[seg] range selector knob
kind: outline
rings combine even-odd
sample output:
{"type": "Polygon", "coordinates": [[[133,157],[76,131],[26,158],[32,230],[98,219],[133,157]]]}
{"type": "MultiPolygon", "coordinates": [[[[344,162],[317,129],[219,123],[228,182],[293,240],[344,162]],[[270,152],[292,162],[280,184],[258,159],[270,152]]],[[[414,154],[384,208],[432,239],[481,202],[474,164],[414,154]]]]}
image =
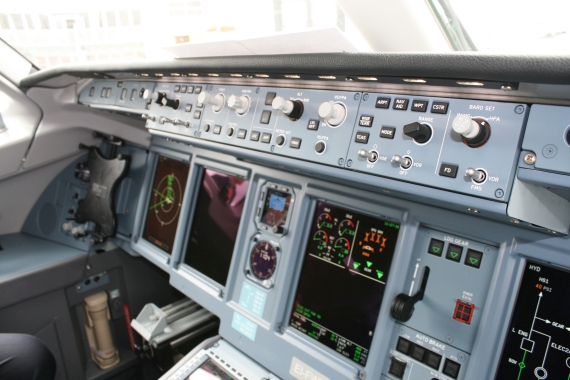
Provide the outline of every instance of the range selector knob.
{"type": "Polygon", "coordinates": [[[198,103],[200,103],[206,105],[211,105],[214,112],[218,112],[222,110],[224,106],[225,100],[225,96],[221,93],[219,93],[213,97],[212,97],[210,93],[206,92],[201,92],[198,97],[198,103]]]}
{"type": "Polygon", "coordinates": [[[280,96],[276,96],[272,102],[272,108],[277,111],[282,111],[284,115],[288,116],[291,120],[297,120],[302,117],[304,106],[303,108],[303,103],[299,100],[287,100],[280,96]]]}
{"type": "Polygon", "coordinates": [[[248,110],[250,106],[250,99],[246,96],[241,96],[231,95],[228,99],[227,103],[228,107],[235,109],[236,113],[240,115],[244,115],[248,110]]]}
{"type": "Polygon", "coordinates": [[[339,103],[328,102],[324,102],[319,106],[318,113],[319,117],[330,126],[334,127],[338,126],[343,123],[346,117],[347,111],[344,105],[339,103]]]}
{"type": "Polygon", "coordinates": [[[470,116],[463,114],[458,114],[454,119],[452,125],[452,129],[457,133],[461,135],[465,144],[471,147],[479,147],[486,143],[490,135],[490,126],[486,120],[478,118],[471,118],[470,116]]]}
{"type": "Polygon", "coordinates": [[[422,144],[428,142],[432,136],[433,132],[431,127],[426,124],[424,124],[417,122],[416,122],[405,125],[403,129],[404,134],[412,138],[416,143],[422,144]]]}
{"type": "Polygon", "coordinates": [[[178,99],[169,99],[166,94],[165,92],[154,92],[152,96],[152,100],[153,100],[158,104],[162,106],[165,106],[173,108],[174,110],[178,109],[178,108],[180,104],[180,100],[178,99]]]}

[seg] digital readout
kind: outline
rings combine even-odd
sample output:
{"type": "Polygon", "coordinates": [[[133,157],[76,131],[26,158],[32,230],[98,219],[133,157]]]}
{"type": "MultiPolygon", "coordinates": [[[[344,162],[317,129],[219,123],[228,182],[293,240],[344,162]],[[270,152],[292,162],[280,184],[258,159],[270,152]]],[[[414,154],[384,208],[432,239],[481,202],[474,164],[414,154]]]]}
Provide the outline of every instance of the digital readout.
{"type": "Polygon", "coordinates": [[[261,222],[271,227],[284,225],[287,219],[289,209],[291,201],[291,194],[274,189],[269,189],[267,193],[261,218],[261,222]]]}

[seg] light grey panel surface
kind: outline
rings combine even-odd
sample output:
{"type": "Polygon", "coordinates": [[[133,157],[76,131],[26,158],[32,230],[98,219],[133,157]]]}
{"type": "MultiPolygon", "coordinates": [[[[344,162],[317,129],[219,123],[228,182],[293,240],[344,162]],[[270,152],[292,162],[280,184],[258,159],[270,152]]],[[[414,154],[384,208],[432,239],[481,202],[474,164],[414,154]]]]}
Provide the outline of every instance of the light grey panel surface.
{"type": "Polygon", "coordinates": [[[539,169],[570,173],[570,107],[542,105],[533,105],[530,112],[527,127],[522,145],[523,149],[534,151],[537,157],[535,167],[539,169]]]}

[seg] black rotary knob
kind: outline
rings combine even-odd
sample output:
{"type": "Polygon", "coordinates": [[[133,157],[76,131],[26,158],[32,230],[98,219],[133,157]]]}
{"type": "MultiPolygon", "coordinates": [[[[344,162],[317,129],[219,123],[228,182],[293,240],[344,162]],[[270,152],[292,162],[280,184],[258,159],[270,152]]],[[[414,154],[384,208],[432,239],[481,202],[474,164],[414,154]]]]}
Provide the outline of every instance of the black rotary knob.
{"type": "Polygon", "coordinates": [[[431,138],[432,134],[432,129],[428,125],[416,122],[405,125],[403,129],[404,134],[412,138],[416,142],[421,144],[427,142],[431,138]]]}

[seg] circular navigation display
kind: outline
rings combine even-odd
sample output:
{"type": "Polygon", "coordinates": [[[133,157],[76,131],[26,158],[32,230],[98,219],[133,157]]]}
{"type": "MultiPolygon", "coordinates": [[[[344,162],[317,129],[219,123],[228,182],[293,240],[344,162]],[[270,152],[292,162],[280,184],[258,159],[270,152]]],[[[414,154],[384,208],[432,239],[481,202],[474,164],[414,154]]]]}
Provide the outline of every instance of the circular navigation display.
{"type": "Polygon", "coordinates": [[[178,178],[173,174],[168,174],[161,178],[157,186],[152,189],[153,194],[150,209],[154,211],[156,217],[162,226],[171,224],[178,216],[181,206],[182,187],[178,178]]]}
{"type": "Polygon", "coordinates": [[[260,280],[265,280],[270,278],[275,272],[277,261],[277,257],[275,249],[268,241],[259,241],[254,247],[250,256],[250,263],[253,275],[260,280]]]}

